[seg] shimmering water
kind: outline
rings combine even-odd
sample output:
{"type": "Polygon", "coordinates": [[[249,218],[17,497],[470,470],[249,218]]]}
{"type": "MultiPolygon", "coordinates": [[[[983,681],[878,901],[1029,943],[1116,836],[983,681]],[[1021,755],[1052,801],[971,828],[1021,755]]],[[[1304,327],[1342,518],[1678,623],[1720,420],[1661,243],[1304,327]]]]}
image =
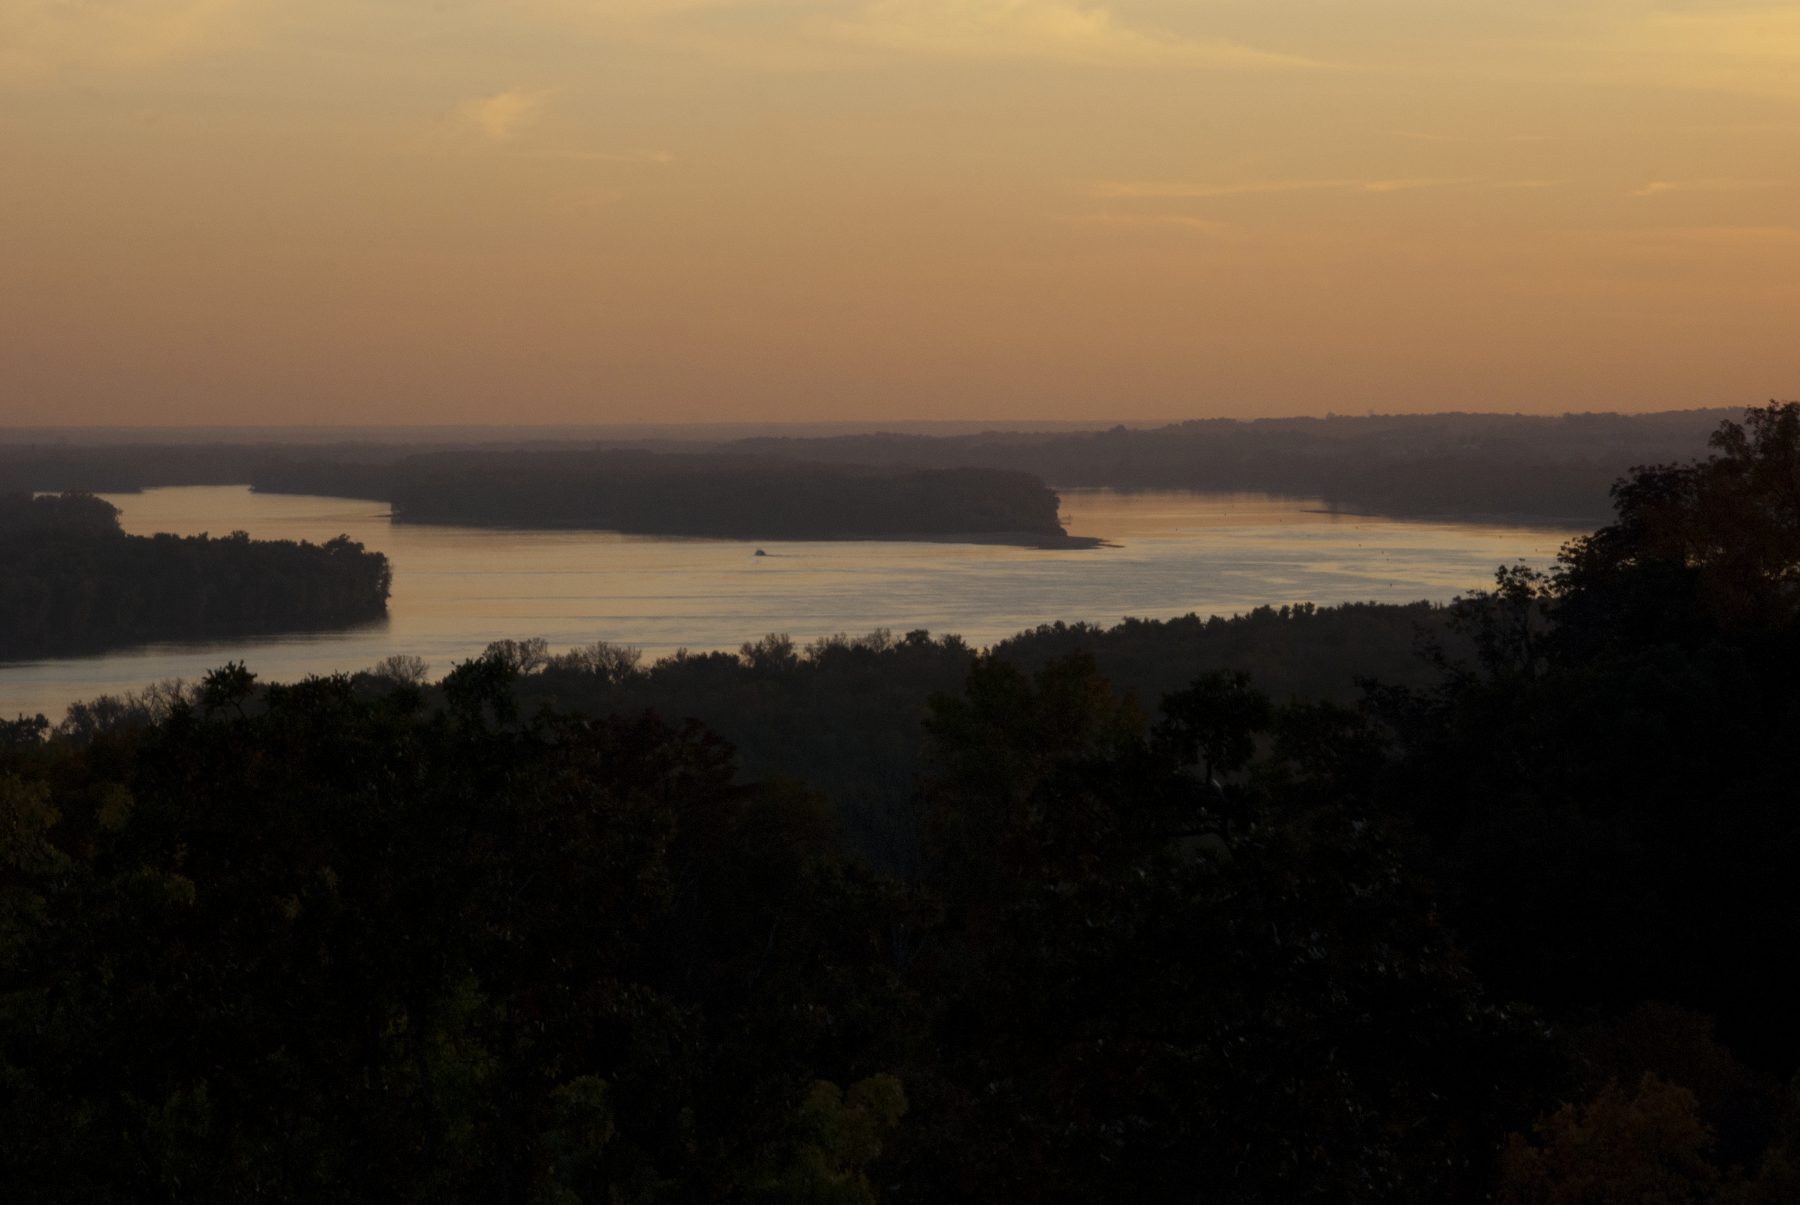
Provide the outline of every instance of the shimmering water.
{"type": "Polygon", "coordinates": [[[625,536],[598,532],[520,531],[390,524],[385,505],[333,498],[257,495],[242,487],[190,487],[112,496],[127,532],[224,533],[240,529],[257,538],[325,540],[342,532],[391,557],[395,577],[388,621],[358,630],[205,644],[162,645],[84,657],[0,664],[0,715],[41,712],[56,719],[69,702],[174,678],[193,679],[228,660],[242,660],[265,679],[284,680],[367,667],[392,652],[417,654],[440,674],[497,639],[545,636],[554,650],[601,639],[639,646],[650,659],[677,649],[730,649],[770,632],[786,632],[800,642],[842,631],[930,629],[985,644],[1043,622],[1240,613],[1263,603],[1444,600],[1489,582],[1497,565],[1519,560],[1544,565],[1574,531],[1333,516],[1306,502],[1253,495],[1064,491],[1063,511],[1071,534],[1103,536],[1118,546],[1077,552],[931,543],[809,542],[747,542],[625,536]]]}

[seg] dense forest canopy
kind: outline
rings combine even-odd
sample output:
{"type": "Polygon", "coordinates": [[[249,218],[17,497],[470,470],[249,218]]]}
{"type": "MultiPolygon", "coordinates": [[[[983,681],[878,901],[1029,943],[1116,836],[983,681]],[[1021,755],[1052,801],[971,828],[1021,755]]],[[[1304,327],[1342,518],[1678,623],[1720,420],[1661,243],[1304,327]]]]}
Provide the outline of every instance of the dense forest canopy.
{"type": "MultiPolygon", "coordinates": [[[[1771,1205],[1800,1197],[1800,1050],[1788,982],[1800,928],[1794,733],[1800,729],[1800,405],[1721,429],[1709,460],[1642,469],[1617,485],[1615,520],[1571,546],[1550,575],[1504,569],[1495,588],[1428,615],[1423,671],[1321,699],[1299,671],[1276,694],[1229,666],[1168,686],[1143,650],[1193,630],[1050,629],[985,655],[922,636],[793,646],[777,637],[707,660],[747,712],[788,692],[827,696],[796,718],[861,750],[856,720],[839,730],[828,708],[894,671],[944,682],[912,715],[923,750],[887,820],[916,853],[906,865],[872,866],[804,775],[742,774],[783,733],[745,731],[741,755],[702,725],[640,709],[660,672],[607,645],[553,657],[538,641],[506,641],[428,686],[423,665],[397,658],[370,674],[264,687],[238,664],[154,701],[155,716],[96,713],[50,740],[37,719],[0,728],[0,1187],[25,1200],[809,1201],[1642,1202],[1771,1205]],[[603,718],[569,711],[580,678],[624,710],[603,718]],[[1141,681],[1122,692],[1103,665],[1141,681]]],[[[1243,649],[1324,648],[1362,615],[1289,611],[1231,630],[1243,649]]]]}
{"type": "MultiPolygon", "coordinates": [[[[516,673],[513,690],[525,715],[544,707],[582,715],[654,713],[697,720],[733,744],[745,776],[803,781],[829,804],[852,853],[886,870],[916,866],[919,837],[903,823],[926,752],[923,723],[933,696],[957,690],[983,655],[1033,673],[1070,654],[1088,655],[1119,692],[1145,708],[1206,672],[1247,671],[1274,697],[1353,703],[1367,679],[1420,688],[1437,680],[1439,671],[1420,649],[1472,657],[1474,644],[1450,626],[1452,610],[1435,604],[1363,604],[1259,608],[1236,618],[1129,619],[1109,629],[1087,624],[1046,624],[980,650],[953,634],[936,637],[925,631],[839,634],[801,645],[782,633],[745,643],[738,653],[682,651],[649,664],[632,648],[604,642],[556,652],[541,638],[498,641],[487,650],[516,673]]],[[[144,691],[77,702],[55,728],[76,741],[113,725],[153,723],[187,687],[172,681],[144,691]]],[[[365,686],[426,685],[432,668],[417,657],[394,655],[354,678],[365,686]]]]}
{"type": "Polygon", "coordinates": [[[85,494],[0,495],[0,659],[70,654],[151,641],[196,639],[342,626],[379,619],[385,614],[391,576],[387,559],[342,536],[322,544],[251,540],[241,531],[222,538],[125,535],[112,504],[85,494]]]}
{"type": "Polygon", "coordinates": [[[1357,604],[1335,607],[1264,607],[1231,619],[1128,620],[1112,628],[1050,623],[979,651],[952,634],[934,639],[926,631],[833,636],[801,646],[779,633],[745,645],[738,653],[682,653],[642,667],[625,651],[604,644],[555,656],[538,641],[504,642],[495,649],[520,671],[514,688],[526,713],[545,706],[584,714],[657,714],[697,718],[734,744],[745,774],[804,781],[830,801],[846,840],[858,855],[888,870],[915,866],[920,855],[919,834],[896,821],[905,815],[926,754],[923,722],[933,696],[957,690],[984,655],[1031,673],[1072,654],[1088,655],[1115,689],[1145,708],[1206,672],[1248,670],[1273,696],[1355,701],[1363,678],[1420,686],[1434,680],[1434,668],[1418,654],[1424,645],[1465,651],[1467,640],[1449,628],[1447,609],[1423,603],[1408,605],[1357,604]]]}
{"type": "Polygon", "coordinates": [[[501,437],[459,447],[426,431],[413,439],[304,445],[275,443],[107,444],[0,443],[0,489],[126,491],[157,486],[262,482],[269,487],[387,499],[395,476],[382,467],[437,453],[605,450],[740,456],[896,468],[992,468],[1028,473],[1055,487],[1176,488],[1215,491],[1256,491],[1319,499],[1345,509],[1402,516],[1445,515],[1600,520],[1608,513],[1607,487],[1633,465],[1671,461],[1689,454],[1727,412],[1699,410],[1641,415],[1586,413],[1550,417],[1471,413],[1197,421],[1143,429],[938,435],[871,434],[830,437],[675,438],[580,440],[569,437],[501,437]]]}

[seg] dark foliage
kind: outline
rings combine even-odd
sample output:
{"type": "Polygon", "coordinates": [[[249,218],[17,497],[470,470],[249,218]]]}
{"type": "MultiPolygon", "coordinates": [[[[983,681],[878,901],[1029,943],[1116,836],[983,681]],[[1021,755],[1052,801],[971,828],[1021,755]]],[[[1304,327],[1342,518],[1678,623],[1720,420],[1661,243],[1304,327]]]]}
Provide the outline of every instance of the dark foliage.
{"type": "Polygon", "coordinates": [[[647,719],[495,726],[480,717],[505,689],[505,667],[474,665],[450,682],[451,708],[427,717],[410,690],[368,700],[341,679],[256,691],[242,671],[221,672],[159,727],[94,742],[79,757],[54,748],[0,775],[6,822],[0,1040],[8,1197],[35,1200],[469,1200],[665,1200],[671,1176],[697,1195],[750,1171],[743,1152],[772,1146],[822,1073],[856,1082],[861,1061],[881,1054],[895,986],[878,952],[891,890],[823,857],[828,830],[804,796],[734,785],[728,750],[703,733],[647,719]],[[845,1001],[838,1011],[809,1006],[817,990],[845,1001]]]}
{"type": "Polygon", "coordinates": [[[1394,515],[1504,516],[1586,520],[1605,516],[1608,485],[1635,462],[1683,456],[1717,423],[1719,411],[1693,411],[1651,415],[1575,414],[1553,417],[1477,414],[1194,421],[1151,429],[1115,428],[1104,432],[1035,434],[999,431],[965,436],[856,435],[827,438],[759,438],[728,445],[731,449],[823,461],[926,466],[983,466],[1027,471],[1062,488],[1093,487],[1265,492],[1320,499],[1347,510],[1394,515]]]}
{"type": "Polygon", "coordinates": [[[19,658],[89,651],[147,641],[219,637],[347,625],[383,617],[391,578],[387,559],[342,536],[321,545],[283,541],[253,541],[241,532],[222,538],[124,535],[111,504],[85,494],[48,496],[0,495],[0,658],[19,658]]]}
{"type": "Polygon", "coordinates": [[[1052,544],[1064,541],[1055,495],[1026,473],[974,468],[927,470],[824,465],[746,456],[670,455],[634,451],[544,452],[445,452],[414,456],[384,467],[308,461],[265,469],[253,481],[259,490],[378,498],[390,502],[398,521],[530,527],[587,527],[638,533],[766,539],[894,538],[904,536],[973,536],[1052,544]]]}
{"type": "MultiPolygon", "coordinates": [[[[804,1201],[1637,1202],[1774,1205],[1800,1192],[1800,1103],[1787,967],[1800,934],[1793,733],[1800,730],[1800,626],[1794,595],[1799,405],[1723,429],[1708,462],[1641,471],[1620,485],[1618,521],[1573,546],[1551,576],[1504,570],[1494,591],[1460,602],[1427,684],[1372,686],[1362,702],[1270,696],[1233,668],[1196,673],[1155,701],[1117,689],[1093,651],[1135,650],[1184,629],[1053,630],[1007,656],[917,636],[833,642],[801,652],[782,639],[644,670],[605,646],[554,659],[535,641],[507,642],[425,690],[404,675],[263,688],[235,664],[162,705],[163,716],[46,740],[41,720],[0,728],[0,1192],[24,1200],[804,1201]],[[596,721],[541,705],[559,683],[720,685],[796,725],[808,690],[840,702],[887,674],[951,684],[909,712],[925,739],[906,820],[918,838],[903,875],[878,873],[850,854],[817,795],[786,781],[741,782],[733,750],[703,728],[632,710],[596,721]]],[[[1308,609],[1226,630],[1317,634],[1338,620],[1308,609]]]]}
{"type": "Polygon", "coordinates": [[[87,744],[19,742],[1,760],[0,1076],[7,1083],[0,1185],[33,1200],[873,1200],[1082,1200],[1119,1191],[1166,1195],[1204,1175],[1218,1199],[1431,1200],[1490,1174],[1500,1132],[1525,1120],[1544,1040],[1484,1000],[1390,835],[1342,812],[1286,811],[1269,787],[1241,783],[1237,830],[1216,824],[1215,791],[1079,656],[1030,675],[988,658],[973,666],[964,693],[932,705],[933,770],[921,800],[933,836],[920,880],[907,886],[846,861],[812,796],[780,785],[739,786],[728,749],[696,726],[674,729],[653,718],[518,720],[509,665],[496,655],[457,668],[434,709],[410,686],[374,693],[341,678],[260,690],[240,666],[218,671],[156,726],[99,732],[87,744]]]}
{"type": "MultiPolygon", "coordinates": [[[[786,635],[772,635],[731,654],[681,654],[644,667],[619,661],[629,651],[603,645],[552,658],[545,649],[522,661],[515,649],[503,650],[523,672],[516,687],[527,710],[545,703],[591,714],[655,712],[697,719],[735,744],[747,775],[802,780],[829,798],[855,851],[890,870],[915,868],[920,856],[920,817],[913,803],[930,697],[960,689],[977,655],[963,640],[916,631],[897,636],[881,630],[854,638],[842,635],[798,647],[786,635]]],[[[1437,672],[1417,654],[1424,643],[1461,653],[1467,641],[1446,629],[1447,610],[1422,604],[1264,607],[1231,619],[1128,620],[1108,630],[1087,624],[1050,624],[1003,641],[992,650],[994,657],[1033,672],[1077,652],[1093,656],[1106,678],[1145,709],[1208,672],[1230,669],[1247,672],[1278,700],[1298,697],[1353,703],[1362,678],[1421,688],[1436,680],[1437,672]]]]}
{"type": "Polygon", "coordinates": [[[1494,985],[1534,999],[1612,1007],[1647,997],[1687,1004],[1717,1017],[1730,1043],[1771,1067],[1791,1067],[1800,1049],[1779,984],[1800,929],[1793,867],[1800,862],[1794,735],[1800,728],[1800,405],[1771,406],[1721,430],[1706,462],[1642,469],[1617,487],[1618,520],[1570,546],[1555,575],[1503,572],[1498,590],[1463,603],[1459,622],[1474,635],[1481,657],[1435,693],[1387,698],[1387,714],[1407,742],[1403,784],[1416,823],[1433,838],[1455,921],[1494,985]]]}
{"type": "MultiPolygon", "coordinates": [[[[724,455],[724,463],[810,462],[814,466],[884,466],[888,469],[997,469],[1026,473],[1059,488],[1092,487],[1264,492],[1319,499],[1348,510],[1382,514],[1599,520],[1607,514],[1607,487],[1632,465],[1687,456],[1725,412],[1714,410],[1642,415],[1591,413],[1551,417],[1463,413],[1185,422],[1151,429],[1045,433],[995,431],[976,435],[934,436],[886,434],[715,441],[700,433],[684,439],[586,441],[492,436],[480,453],[502,464],[526,452],[591,455],[597,450],[724,455]]],[[[464,458],[471,449],[427,437],[403,443],[129,445],[0,444],[0,489],[122,491],[162,486],[259,482],[269,489],[382,499],[392,498],[399,465],[410,457],[445,452],[464,458]]],[[[520,522],[517,518],[470,513],[469,521],[520,522]]],[[[587,515],[545,521],[594,523],[587,515]]],[[[632,530],[688,532],[660,525],[632,530]]],[[[659,525],[676,511],[659,508],[659,525]]],[[[600,456],[593,463],[626,463],[600,456]]]]}

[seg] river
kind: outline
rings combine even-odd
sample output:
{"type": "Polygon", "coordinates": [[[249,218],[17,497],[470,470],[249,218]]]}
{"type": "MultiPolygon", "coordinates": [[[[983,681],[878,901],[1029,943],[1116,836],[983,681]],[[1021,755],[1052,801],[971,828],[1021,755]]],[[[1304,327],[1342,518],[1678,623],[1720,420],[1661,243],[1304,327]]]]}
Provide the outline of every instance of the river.
{"type": "Polygon", "coordinates": [[[267,681],[364,668],[393,652],[419,655],[439,674],[498,639],[544,636],[554,651],[602,639],[640,647],[649,660],[678,649],[728,649],[775,631],[802,641],[839,632],[927,629],[984,645],[1043,622],[1241,613],[1263,603],[1444,600],[1490,583],[1496,566],[1520,560],[1546,566],[1573,530],[1463,523],[1425,523],[1329,514],[1316,503],[1254,495],[1063,490],[1063,514],[1071,534],[1101,536],[1114,546],[1076,552],[884,541],[762,542],[628,536],[605,532],[521,531],[391,524],[384,504],[343,499],[257,494],[244,487],[181,487],[105,497],[121,508],[123,527],[132,534],[247,531],[254,538],[325,540],[342,533],[390,556],[395,575],[387,620],[360,629],[200,644],[158,645],[80,657],[0,664],[0,716],[40,713],[58,719],[69,702],[176,678],[192,680],[228,660],[241,660],[267,681]]]}

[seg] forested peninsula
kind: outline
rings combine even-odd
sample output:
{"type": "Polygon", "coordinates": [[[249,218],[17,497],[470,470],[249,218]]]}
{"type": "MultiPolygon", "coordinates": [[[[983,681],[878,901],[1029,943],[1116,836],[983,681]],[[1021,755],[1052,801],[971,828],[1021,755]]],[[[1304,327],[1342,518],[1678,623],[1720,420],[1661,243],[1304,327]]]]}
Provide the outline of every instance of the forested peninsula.
{"type": "Polygon", "coordinates": [[[384,617],[391,575],[387,558],[343,537],[322,544],[251,540],[241,531],[225,537],[124,534],[112,504],[83,493],[42,496],[0,495],[0,660],[69,655],[146,642],[226,637],[347,626],[384,617]]]}
{"type": "MultiPolygon", "coordinates": [[[[804,651],[776,638],[646,671],[603,644],[552,657],[538,642],[509,640],[427,682],[403,657],[356,676],[260,684],[234,663],[145,705],[0,724],[0,1197],[41,1201],[1787,1203],[1800,1198],[1800,1031],[1794,1026],[1790,958],[1800,938],[1800,404],[1753,412],[1715,435],[1707,459],[1646,468],[1618,482],[1612,520],[1571,543],[1550,573],[1501,570],[1493,589],[1408,617],[1398,609],[1260,613],[1242,622],[1047,629],[993,652],[925,635],[822,642],[804,651]],[[832,716],[890,672],[905,706],[841,727],[841,761],[911,738],[919,752],[903,792],[880,802],[908,859],[874,857],[801,771],[745,773],[768,748],[739,750],[697,721],[643,709],[683,688],[737,697],[721,706],[836,729],[832,716]],[[1397,657],[1409,617],[1421,620],[1412,671],[1344,691],[1340,676],[1368,665],[1355,633],[1370,620],[1397,657]]],[[[779,746],[786,732],[737,730],[743,746],[779,746]]]]}
{"type": "Polygon", "coordinates": [[[617,451],[460,451],[414,455],[389,465],[320,461],[270,465],[251,480],[260,491],[361,497],[388,501],[397,522],[601,529],[640,534],[757,539],[948,539],[1055,547],[1089,546],[1095,541],[1068,538],[1057,518],[1058,497],[1037,478],[1023,472],[977,468],[929,469],[818,464],[780,458],[617,451]]]}

